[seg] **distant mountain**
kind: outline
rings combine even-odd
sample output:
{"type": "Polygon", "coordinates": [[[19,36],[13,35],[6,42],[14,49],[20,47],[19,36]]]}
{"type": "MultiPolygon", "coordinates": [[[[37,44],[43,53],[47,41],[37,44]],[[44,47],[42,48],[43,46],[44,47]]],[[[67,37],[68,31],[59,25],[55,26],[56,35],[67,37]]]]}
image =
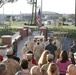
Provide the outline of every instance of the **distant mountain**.
{"type": "Polygon", "coordinates": [[[59,14],[59,13],[48,11],[42,11],[42,14],[46,14],[44,15],[51,14],[59,14]]]}

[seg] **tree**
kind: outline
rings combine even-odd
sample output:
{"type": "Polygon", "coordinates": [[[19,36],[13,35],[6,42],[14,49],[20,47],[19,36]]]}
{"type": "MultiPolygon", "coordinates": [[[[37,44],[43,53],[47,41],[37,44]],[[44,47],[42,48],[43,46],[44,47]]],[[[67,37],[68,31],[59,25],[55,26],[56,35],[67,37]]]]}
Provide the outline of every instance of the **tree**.
{"type": "Polygon", "coordinates": [[[70,14],[68,17],[74,20],[75,18],[75,14],[70,14]]]}
{"type": "MultiPolygon", "coordinates": [[[[68,17],[75,21],[75,14],[70,14],[68,17]]],[[[75,25],[76,27],[76,22],[75,25]]]]}
{"type": "Polygon", "coordinates": [[[13,22],[17,20],[16,19],[15,16],[12,16],[12,20],[13,22]]]}
{"type": "Polygon", "coordinates": [[[12,3],[17,1],[19,0],[0,0],[0,6],[1,8],[4,4],[8,3],[12,3]]]}
{"type": "Polygon", "coordinates": [[[10,21],[10,19],[11,15],[8,15],[5,17],[6,21],[10,21]]]}
{"type": "Polygon", "coordinates": [[[62,17],[63,25],[66,20],[66,18],[64,17],[62,17]]]}
{"type": "MultiPolygon", "coordinates": [[[[0,8],[7,3],[11,3],[19,1],[17,0],[0,0],[0,8]]],[[[3,26],[4,31],[5,30],[7,25],[5,23],[3,26]]]]}
{"type": "Polygon", "coordinates": [[[32,5],[32,13],[31,24],[33,23],[33,19],[34,19],[34,23],[36,26],[36,17],[37,5],[37,0],[27,0],[28,4],[32,5]]]}

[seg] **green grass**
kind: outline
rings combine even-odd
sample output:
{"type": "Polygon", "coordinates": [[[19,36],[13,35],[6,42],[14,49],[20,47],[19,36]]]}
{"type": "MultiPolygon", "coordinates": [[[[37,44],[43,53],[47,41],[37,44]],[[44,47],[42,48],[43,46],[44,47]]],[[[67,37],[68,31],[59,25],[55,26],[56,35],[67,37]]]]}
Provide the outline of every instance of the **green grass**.
{"type": "MultiPolygon", "coordinates": [[[[26,22],[11,22],[11,26],[9,27],[14,28],[26,27],[37,28],[38,28],[36,24],[36,26],[26,25],[23,24],[26,22]]],[[[76,30],[76,27],[74,25],[71,25],[67,26],[62,26],[62,28],[67,29],[72,29],[76,30]]],[[[51,25],[47,25],[47,27],[52,29],[53,28],[59,28],[57,26],[51,25]]],[[[9,22],[6,22],[4,23],[9,25],[9,22]]],[[[1,24],[0,26],[1,30],[3,28],[1,24]]]]}
{"type": "MultiPolygon", "coordinates": [[[[72,40],[73,38],[76,38],[76,27],[74,25],[69,25],[69,26],[62,26],[62,28],[59,28],[59,27],[53,25],[47,25],[48,29],[51,31],[51,30],[56,30],[57,31],[57,30],[61,30],[61,31],[68,31],[70,33],[70,35],[68,35],[72,37],[72,40]]],[[[34,28],[34,30],[37,30],[38,28],[37,24],[36,26],[31,26],[31,25],[24,25],[25,22],[11,22],[11,24],[7,30],[10,30],[8,32],[5,33],[9,34],[15,32],[16,29],[20,28],[20,27],[31,27],[31,28],[34,28]]],[[[2,33],[1,31],[3,29],[3,26],[2,25],[0,25],[0,32],[1,32],[0,34],[0,37],[1,37],[5,32],[3,32],[3,34],[1,34],[2,33]]],[[[5,22],[5,24],[8,24],[9,25],[9,22],[5,22]]],[[[2,41],[0,40],[0,41],[2,41]]],[[[1,39],[1,38],[0,38],[1,39]]]]}

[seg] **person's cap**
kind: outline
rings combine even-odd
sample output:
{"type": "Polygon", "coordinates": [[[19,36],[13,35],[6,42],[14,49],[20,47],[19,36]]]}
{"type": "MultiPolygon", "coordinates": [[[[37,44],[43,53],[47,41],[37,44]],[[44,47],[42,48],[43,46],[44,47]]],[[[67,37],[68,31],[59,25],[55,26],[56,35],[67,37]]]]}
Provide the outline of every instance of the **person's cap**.
{"type": "Polygon", "coordinates": [[[9,48],[6,52],[6,55],[13,55],[13,50],[9,50],[9,48]]]}
{"type": "Polygon", "coordinates": [[[33,54],[31,53],[27,53],[26,55],[28,59],[32,59],[33,54]]]}
{"type": "Polygon", "coordinates": [[[32,54],[34,53],[30,50],[26,53],[28,54],[32,54]]]}
{"type": "Polygon", "coordinates": [[[48,40],[51,41],[52,41],[52,38],[48,37],[48,40]]]}
{"type": "Polygon", "coordinates": [[[76,58],[76,51],[74,54],[74,58],[76,58]]]}
{"type": "Polygon", "coordinates": [[[47,58],[49,59],[53,59],[54,57],[54,55],[52,54],[47,54],[47,58]]]}

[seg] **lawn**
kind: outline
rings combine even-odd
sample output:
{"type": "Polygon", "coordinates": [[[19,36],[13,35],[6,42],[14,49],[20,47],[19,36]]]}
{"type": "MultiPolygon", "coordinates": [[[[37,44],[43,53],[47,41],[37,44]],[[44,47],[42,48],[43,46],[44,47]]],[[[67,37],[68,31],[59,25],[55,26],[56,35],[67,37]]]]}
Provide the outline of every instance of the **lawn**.
{"type": "MultiPolygon", "coordinates": [[[[3,29],[2,25],[0,25],[0,34],[1,32],[0,37],[4,34],[6,33],[9,34],[13,34],[11,33],[15,32],[15,30],[21,27],[30,27],[35,29],[33,30],[37,30],[38,28],[38,26],[25,25],[23,24],[26,22],[11,22],[11,24],[8,29],[8,32],[6,32],[6,31],[2,33],[1,30],[2,29],[3,29]]],[[[62,26],[62,28],[52,25],[47,25],[48,29],[51,30],[55,30],[68,31],[69,32],[69,36],[75,38],[76,38],[76,27],[73,25],[66,26],[62,26]]],[[[5,24],[9,24],[9,22],[5,22],[5,24]]],[[[0,39],[1,41],[1,37],[0,39]]]]}
{"type": "MultiPolygon", "coordinates": [[[[24,25],[25,22],[11,22],[10,28],[11,27],[12,28],[16,28],[25,27],[38,28],[36,24],[36,26],[32,26],[28,24],[29,25],[24,25]]],[[[76,30],[76,27],[74,25],[71,25],[67,26],[62,26],[62,28],[67,29],[71,29],[76,30]]],[[[52,29],[53,28],[59,28],[57,26],[51,25],[47,25],[47,27],[52,29]]],[[[10,22],[6,22],[4,23],[9,25],[10,22]]],[[[1,30],[3,28],[1,24],[0,26],[1,30]]]]}

